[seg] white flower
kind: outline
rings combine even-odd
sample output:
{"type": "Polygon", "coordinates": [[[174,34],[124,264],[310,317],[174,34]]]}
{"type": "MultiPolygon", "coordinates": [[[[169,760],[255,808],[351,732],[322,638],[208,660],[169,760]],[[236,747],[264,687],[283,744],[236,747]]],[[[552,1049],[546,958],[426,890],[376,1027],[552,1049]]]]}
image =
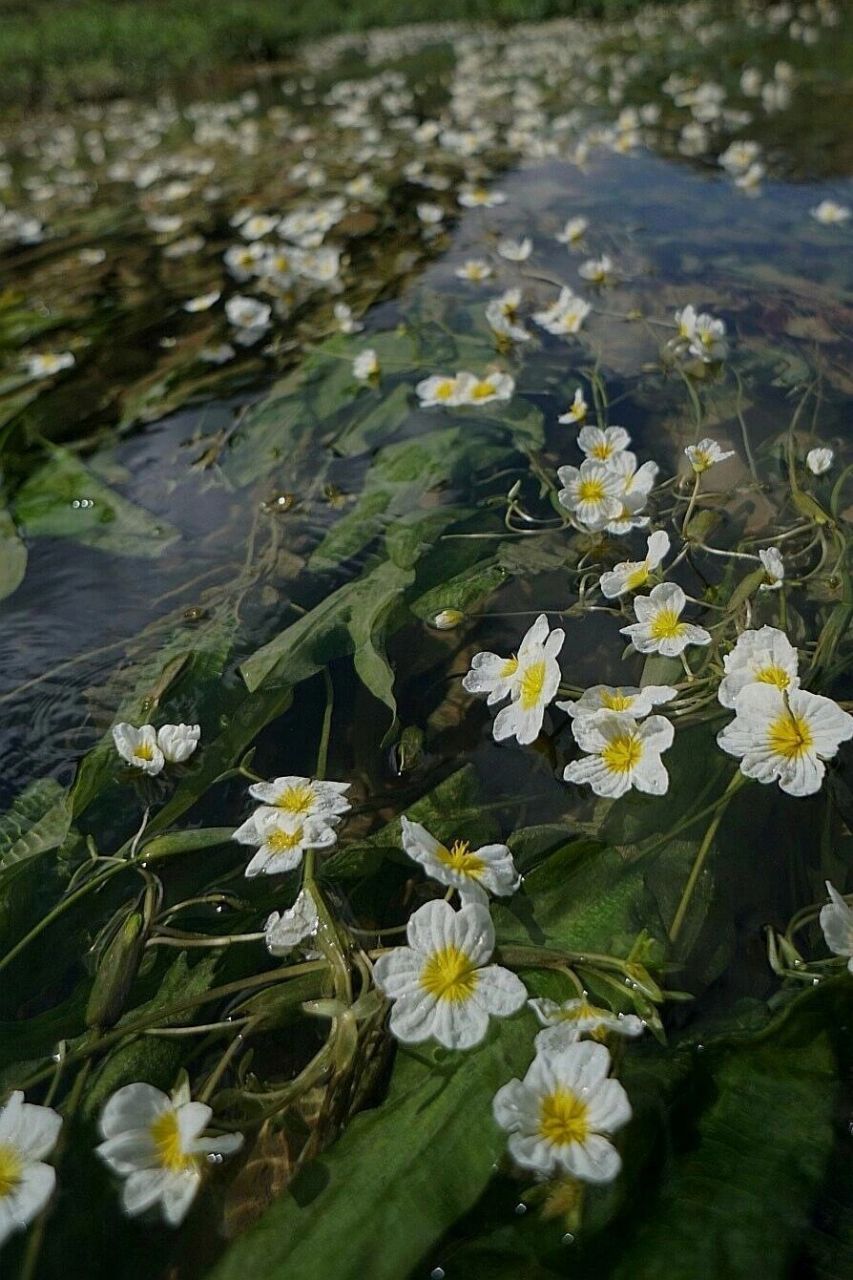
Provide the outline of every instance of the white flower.
{"type": "Polygon", "coordinates": [[[341,332],[348,334],[353,334],[362,331],[364,327],[362,323],[356,320],[349,305],[343,302],[335,302],[333,312],[335,319],[341,332]]]}
{"type": "Polygon", "coordinates": [[[556,234],[556,240],[560,243],[571,245],[578,243],[583,237],[588,227],[588,220],[582,216],[577,216],[568,220],[561,231],[556,234]]]}
{"type": "Polygon", "coordinates": [[[437,840],[422,825],[403,816],[401,820],[403,849],[413,860],[423,866],[428,876],[440,883],[458,890],[462,903],[479,902],[485,905],[488,900],[486,890],[497,896],[508,896],[516,891],[520,883],[520,877],[515,867],[510,850],[504,844],[490,844],[472,851],[467,841],[456,840],[449,848],[437,840]]]}
{"type": "Polygon", "coordinates": [[[663,561],[670,549],[670,540],[666,531],[658,530],[651,534],[647,540],[647,553],[645,559],[638,562],[628,561],[617,564],[613,569],[602,574],[599,585],[605,598],[613,599],[629,591],[635,591],[646,584],[650,575],[663,561]]]}
{"type": "Polygon", "coordinates": [[[318,921],[318,911],[313,897],[304,890],[301,890],[292,906],[281,913],[273,912],[265,922],[265,944],[270,954],[277,957],[285,956],[316,932],[318,921]]]}
{"type": "Polygon", "coordinates": [[[827,946],[834,954],[848,957],[848,969],[853,975],[853,911],[842,895],[827,880],[826,887],[831,901],[821,908],[819,920],[827,946]]]}
{"type": "Polygon", "coordinates": [[[494,372],[481,377],[468,372],[459,372],[456,377],[458,404],[474,404],[479,405],[496,401],[510,400],[515,386],[514,380],[508,373],[494,372]]]}
{"type": "Polygon", "coordinates": [[[832,449],[820,447],[810,450],[806,457],[806,465],[810,472],[815,475],[822,475],[830,469],[834,460],[834,453],[832,449]]]}
{"type": "Polygon", "coordinates": [[[236,355],[235,349],[229,343],[223,343],[213,347],[206,347],[201,350],[198,357],[202,362],[218,365],[224,364],[236,355]]]}
{"type": "Polygon", "coordinates": [[[463,679],[463,687],[467,692],[477,695],[487,695],[487,705],[492,706],[509,697],[519,680],[521,669],[531,653],[538,654],[549,633],[548,615],[540,614],[521,641],[517,654],[507,658],[485,650],[473,656],[470,669],[463,679]]]}
{"type": "Polygon", "coordinates": [[[795,796],[811,794],[820,789],[825,773],[825,761],[834,757],[841,742],[853,738],[853,718],[830,699],[796,688],[786,691],[769,684],[754,683],[746,686],[737,697],[735,704],[736,718],[718,734],[717,742],[724,751],[741,758],[740,772],[765,784],[777,781],[784,792],[795,796]]]}
{"type": "Polygon", "coordinates": [[[746,140],[735,140],[718,156],[718,163],[732,174],[737,175],[746,172],[759,156],[761,148],[757,142],[746,140]]]}
{"type": "Polygon", "coordinates": [[[207,311],[218,301],[221,296],[221,291],[217,289],[205,294],[194,297],[183,304],[183,309],[189,313],[197,313],[207,311]]]}
{"type": "Polygon", "coordinates": [[[689,344],[689,353],[708,363],[715,363],[724,360],[728,352],[725,321],[717,319],[706,313],[700,313],[695,320],[689,344]]]}
{"type": "Polygon", "coordinates": [[[472,902],[455,913],[449,903],[441,900],[425,904],[411,915],[407,927],[407,945],[380,956],[374,963],[374,979],[379,989],[394,1002],[389,1023],[392,1034],[403,1043],[418,1043],[433,1038],[448,1049],[467,1049],[481,1042],[487,1033],[489,1016],[507,1017],[522,1007],[528,995],[521,980],[507,969],[487,963],[493,951],[495,941],[494,928],[486,907],[472,902]]]}
{"type": "Polygon", "coordinates": [[[268,329],[272,309],[269,304],[262,303],[253,298],[241,295],[234,295],[224,304],[228,322],[236,329],[235,340],[242,345],[251,345],[257,342],[268,329]]]}
{"type": "Polygon", "coordinates": [[[533,743],[540,732],[546,708],[554,698],[559,686],[561,674],[557,658],[564,640],[564,630],[556,629],[548,634],[546,621],[545,629],[541,629],[542,614],[534,626],[540,626],[541,641],[534,641],[529,631],[517,660],[517,668],[510,691],[511,702],[497,714],[493,727],[493,735],[496,742],[513,736],[522,745],[533,743]]]}
{"type": "Polygon", "coordinates": [[[633,787],[642,792],[654,795],[664,795],[670,783],[660,755],[672,745],[674,734],[672,723],[660,715],[653,715],[639,723],[632,714],[602,710],[587,716],[576,717],[572,722],[573,737],[588,757],[568,764],[563,772],[564,781],[589,785],[596,795],[614,798],[621,796],[633,787]]]}
{"type": "Polygon", "coordinates": [[[556,706],[574,718],[588,717],[603,709],[626,714],[638,720],[650,714],[653,707],[670,701],[677,696],[678,690],[672,686],[662,685],[649,685],[642,688],[632,687],[616,687],[600,684],[586,689],[576,701],[556,702],[556,706]]]}
{"type": "Polygon", "coordinates": [[[240,231],[244,238],[251,241],[257,240],[269,234],[276,226],[279,220],[278,216],[254,214],[247,217],[240,225],[240,231]]]}
{"type": "Polygon", "coordinates": [[[54,1189],[57,1174],[52,1166],[44,1162],[56,1144],[63,1120],[52,1108],[24,1102],[24,1092],[14,1091],[0,1111],[0,1246],[13,1231],[24,1229],[46,1205],[54,1189]]]}
{"type": "Polygon", "coordinates": [[[183,763],[194,753],[200,740],[201,730],[198,724],[186,724],[182,723],[177,725],[165,725],[160,727],[157,732],[157,745],[166,763],[183,763]]]}
{"type": "Polygon", "coordinates": [[[224,261],[229,274],[238,281],[245,281],[255,274],[263,260],[267,251],[264,245],[257,242],[246,245],[235,245],[226,250],[224,257],[224,261]]]}
{"type": "Polygon", "coordinates": [[[790,690],[799,687],[797,651],[782,631],[770,626],[764,626],[757,630],[746,630],[739,636],[734,649],[724,659],[725,674],[718,689],[718,699],[723,707],[735,709],[737,696],[748,685],[755,683],[773,686],[780,690],[790,690]]]}
{"type": "Polygon", "coordinates": [[[609,462],[614,455],[627,449],[630,442],[630,435],[623,427],[609,427],[603,430],[597,427],[587,426],[581,429],[578,435],[578,445],[587,457],[603,462],[609,462]]]}
{"type": "Polygon", "coordinates": [[[810,211],[812,217],[823,225],[839,225],[847,222],[851,214],[850,208],[831,199],[825,199],[810,211]]]}
{"type": "Polygon", "coordinates": [[[507,198],[505,194],[499,191],[487,189],[481,186],[468,186],[460,189],[458,196],[458,201],[461,206],[468,208],[478,207],[487,208],[495,207],[504,204],[507,198]]]}
{"type": "Polygon", "coordinates": [[[259,847],[246,868],[245,875],[250,878],[262,874],[273,875],[292,870],[299,865],[306,849],[326,849],[335,844],[338,835],[325,814],[303,817],[266,806],[259,809],[235,831],[232,838],[242,844],[259,847]]]}
{"type": "Polygon", "coordinates": [[[544,309],[533,314],[534,322],[551,334],[562,336],[578,333],[584,321],[592,309],[591,305],[583,298],[574,294],[570,288],[564,286],[557,300],[544,309]]]}
{"type": "Polygon", "coordinates": [[[26,373],[31,378],[49,377],[75,365],[75,358],[72,352],[35,354],[26,359],[26,373]]]}
{"type": "Polygon", "coordinates": [[[629,1121],[633,1112],[621,1083],[608,1077],[611,1061],[607,1046],[589,1041],[578,1041],[557,1052],[538,1052],[522,1081],[514,1079],[499,1089],[492,1104],[496,1123],[509,1132],[508,1149],[517,1164],[546,1178],[563,1172],[588,1183],[612,1182],[621,1169],[621,1158],[607,1137],[629,1121]]]}
{"type": "Polygon", "coordinates": [[[699,474],[707,470],[712,466],[734,456],[735,450],[723,451],[717,442],[709,438],[704,438],[696,444],[687,446],[684,452],[691,464],[693,471],[699,474]]]}
{"type": "Polygon", "coordinates": [[[451,608],[446,608],[435,614],[430,620],[430,625],[438,630],[451,630],[456,628],[463,621],[465,616],[463,612],[457,609],[451,608]]]}
{"type": "Polygon", "coordinates": [[[611,521],[620,516],[623,509],[622,491],[623,483],[618,473],[605,464],[588,458],[579,467],[563,466],[558,469],[558,478],[562,486],[558,494],[558,500],[563,507],[574,515],[577,521],[591,531],[601,530],[611,521]]]}
{"type": "Polygon", "coordinates": [[[569,410],[565,413],[559,416],[558,422],[562,424],[583,423],[587,416],[589,407],[582,390],[579,386],[575,391],[573,400],[569,410]]]}
{"type": "Polygon", "coordinates": [[[529,237],[525,237],[520,240],[504,237],[497,242],[497,251],[500,256],[509,261],[520,262],[527,260],[532,252],[532,241],[529,237]]]}
{"type": "Polygon", "coordinates": [[[454,406],[460,403],[459,374],[455,377],[444,375],[434,375],[416,384],[415,390],[421,402],[421,407],[442,406],[454,406]]]}
{"type": "Polygon", "coordinates": [[[518,312],[522,297],[520,288],[511,288],[487,304],[485,310],[486,319],[494,333],[514,341],[527,341],[531,336],[518,320],[518,312]]]}
{"type": "Polygon", "coordinates": [[[442,207],[434,203],[423,202],[416,205],[416,210],[419,220],[426,225],[435,225],[440,223],[444,217],[444,211],[442,207]]]}
{"type": "Polygon", "coordinates": [[[766,166],[759,161],[749,166],[747,170],[735,177],[734,185],[750,194],[758,194],[761,182],[766,176],[766,166]]]}
{"type": "Polygon", "coordinates": [[[164,767],[165,760],[162,750],[158,744],[156,729],[150,725],[144,725],[138,728],[128,723],[123,722],[113,726],[112,735],[116,748],[121,757],[150,776],[158,775],[164,767]]]}
{"type": "Polygon", "coordinates": [[[472,282],[480,282],[486,280],[493,274],[492,269],[487,261],[476,259],[468,260],[455,270],[455,274],[458,278],[472,282]]]}
{"type": "Polygon", "coordinates": [[[351,807],[350,803],[345,794],[351,784],[314,780],[300,776],[289,775],[275,778],[269,782],[256,783],[249,787],[249,794],[266,808],[271,808],[283,814],[304,818],[321,816],[327,823],[336,824],[351,807]]]}
{"type": "Polygon", "coordinates": [[[608,255],[603,255],[597,259],[590,259],[581,264],[578,270],[579,275],[583,278],[597,284],[607,283],[613,276],[613,263],[608,255]]]}
{"type": "Polygon", "coordinates": [[[359,353],[354,359],[352,367],[353,375],[357,380],[366,382],[379,376],[380,368],[378,358],[374,349],[367,349],[359,353]]]}
{"type": "Polygon", "coordinates": [[[766,580],[758,590],[777,590],[781,588],[785,575],[785,567],[781,553],[774,547],[758,550],[758,556],[765,570],[766,580]]]}
{"type": "Polygon", "coordinates": [[[237,1151],[243,1143],[242,1135],[234,1134],[206,1137],[201,1136],[213,1115],[210,1106],[190,1100],[188,1087],[178,1090],[172,1099],[148,1083],[134,1083],[119,1089],[106,1103],[100,1118],[100,1130],[104,1141],[95,1149],[107,1166],[125,1180],[122,1190],[122,1206],[128,1216],[137,1216],[159,1204],[167,1224],[177,1226],[183,1221],[201,1185],[203,1169],[211,1160],[237,1151]]]}
{"type": "Polygon", "coordinates": [[[656,586],[649,595],[636,597],[633,604],[637,622],[620,629],[620,633],[628,636],[638,653],[658,653],[671,657],[680,655],[688,645],[708,645],[712,639],[707,630],[697,625],[682,622],[680,617],[686,602],[685,594],[677,584],[665,582],[656,586]]]}
{"type": "Polygon", "coordinates": [[[591,1005],[585,997],[571,999],[561,1004],[547,998],[535,998],[527,1001],[544,1029],[536,1035],[535,1044],[537,1052],[556,1052],[588,1035],[594,1040],[603,1041],[609,1032],[628,1037],[639,1036],[643,1030],[643,1021],[635,1015],[615,1014],[611,1011],[591,1005]]]}
{"type": "Polygon", "coordinates": [[[655,461],[647,461],[638,468],[636,456],[630,450],[623,450],[614,454],[607,464],[610,472],[619,478],[622,507],[621,513],[606,526],[608,532],[620,535],[629,532],[631,528],[646,526],[649,522],[648,517],[640,515],[647,503],[649,495],[654,485],[659,469],[655,461]]]}

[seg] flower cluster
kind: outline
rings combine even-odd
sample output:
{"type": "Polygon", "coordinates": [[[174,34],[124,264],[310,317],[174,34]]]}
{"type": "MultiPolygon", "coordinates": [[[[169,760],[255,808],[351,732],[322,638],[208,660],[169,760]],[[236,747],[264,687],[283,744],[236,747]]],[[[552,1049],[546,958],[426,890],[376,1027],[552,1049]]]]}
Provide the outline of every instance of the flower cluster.
{"type": "Polygon", "coordinates": [[[581,530],[588,532],[606,532],[621,536],[634,528],[648,525],[649,517],[643,514],[659,470],[656,462],[648,461],[639,466],[636,455],[629,450],[630,436],[624,428],[583,426],[579,433],[577,443],[586,456],[580,466],[565,465],[559,468],[557,474],[561,487],[558,493],[558,501],[581,530]]]}
{"type": "Polygon", "coordinates": [[[305,777],[289,775],[275,778],[269,782],[256,782],[249,787],[249,795],[260,803],[250,816],[234,833],[233,840],[257,849],[244,872],[247,877],[281,874],[299,866],[306,850],[328,850],[337,842],[337,827],[351,807],[345,795],[350,784],[315,780],[305,777]]]}

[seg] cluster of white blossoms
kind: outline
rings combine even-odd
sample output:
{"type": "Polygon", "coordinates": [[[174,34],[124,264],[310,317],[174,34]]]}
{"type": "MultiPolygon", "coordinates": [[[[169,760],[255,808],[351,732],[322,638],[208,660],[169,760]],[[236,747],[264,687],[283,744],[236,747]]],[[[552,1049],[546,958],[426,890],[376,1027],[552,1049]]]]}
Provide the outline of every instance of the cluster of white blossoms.
{"type": "Polygon", "coordinates": [[[571,515],[573,523],[584,532],[608,532],[615,535],[622,535],[649,523],[649,517],[643,514],[660,468],[650,460],[638,467],[637,456],[629,450],[630,436],[624,428],[614,426],[605,428],[585,426],[578,433],[577,444],[586,456],[580,466],[564,465],[559,468],[557,474],[561,487],[558,493],[559,504],[571,515]]]}
{"type": "Polygon", "coordinates": [[[480,376],[467,371],[460,371],[453,375],[433,375],[416,384],[415,390],[422,408],[440,406],[447,407],[480,406],[498,401],[505,401],[511,398],[515,385],[514,380],[510,375],[500,371],[494,371],[480,376]]]}
{"type": "Polygon", "coordinates": [[[709,364],[723,362],[728,354],[728,346],[725,321],[706,313],[698,313],[691,304],[675,312],[675,320],[679,332],[674,342],[675,350],[682,351],[709,364]]]}
{"type": "Polygon", "coordinates": [[[159,775],[167,764],[181,764],[188,760],[198,746],[201,730],[198,724],[163,725],[158,729],[149,724],[137,727],[125,722],[113,726],[112,733],[115,746],[120,756],[131,765],[150,776],[159,775]]]}
{"type": "Polygon", "coordinates": [[[777,781],[782,791],[798,797],[819,791],[826,773],[825,762],[833,758],[842,742],[853,738],[853,717],[830,699],[800,688],[797,653],[783,632],[767,625],[759,630],[743,631],[731,653],[724,658],[725,675],[717,694],[722,705],[735,711],[735,718],[718,734],[717,741],[724,751],[740,758],[740,771],[744,776],[766,784],[777,781]]]}
{"type": "Polygon", "coordinates": [[[306,777],[287,775],[249,786],[249,795],[260,803],[247,820],[234,832],[233,840],[257,849],[244,872],[247,877],[281,874],[299,866],[306,850],[328,850],[337,842],[337,828],[351,806],[345,795],[351,784],[316,780],[306,777]]]}
{"type": "Polygon", "coordinates": [[[572,336],[578,333],[592,309],[591,304],[581,296],[575,294],[571,288],[567,286],[562,288],[557,299],[546,307],[534,313],[532,318],[536,324],[550,334],[557,336],[572,336]]]}

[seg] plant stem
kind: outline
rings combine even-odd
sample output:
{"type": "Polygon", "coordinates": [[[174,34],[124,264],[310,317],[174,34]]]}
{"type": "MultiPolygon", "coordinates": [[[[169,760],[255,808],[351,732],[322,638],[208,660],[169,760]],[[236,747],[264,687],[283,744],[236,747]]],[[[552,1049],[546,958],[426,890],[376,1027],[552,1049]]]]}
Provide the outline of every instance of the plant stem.
{"type": "Polygon", "coordinates": [[[315,773],[316,778],[321,781],[325,779],[327,770],[328,752],[334,700],[334,694],[333,685],[328,668],[324,667],[323,672],[326,694],[326,702],[317,757],[315,773]]]}
{"type": "Polygon", "coordinates": [[[738,771],[730,781],[727,788],[707,829],[698,850],[669,932],[670,942],[675,943],[683,926],[690,903],[709,851],[729,801],[746,779],[738,771]]]}

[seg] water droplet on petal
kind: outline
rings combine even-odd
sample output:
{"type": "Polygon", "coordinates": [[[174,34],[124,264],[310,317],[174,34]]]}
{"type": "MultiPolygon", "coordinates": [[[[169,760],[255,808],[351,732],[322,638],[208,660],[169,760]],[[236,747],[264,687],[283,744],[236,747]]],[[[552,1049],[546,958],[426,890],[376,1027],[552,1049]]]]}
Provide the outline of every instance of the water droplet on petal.
{"type": "Polygon", "coordinates": [[[445,1272],[443,1268],[437,1265],[430,1273],[430,1280],[444,1280],[445,1272]]]}
{"type": "Polygon", "coordinates": [[[526,1214],[528,1210],[528,1206],[524,1202],[520,1202],[516,1204],[514,1211],[517,1216],[522,1216],[526,1214]]]}
{"type": "Polygon", "coordinates": [[[568,1232],[563,1235],[561,1242],[564,1245],[569,1245],[573,1244],[575,1240],[575,1237],[572,1233],[568,1232]]]}

